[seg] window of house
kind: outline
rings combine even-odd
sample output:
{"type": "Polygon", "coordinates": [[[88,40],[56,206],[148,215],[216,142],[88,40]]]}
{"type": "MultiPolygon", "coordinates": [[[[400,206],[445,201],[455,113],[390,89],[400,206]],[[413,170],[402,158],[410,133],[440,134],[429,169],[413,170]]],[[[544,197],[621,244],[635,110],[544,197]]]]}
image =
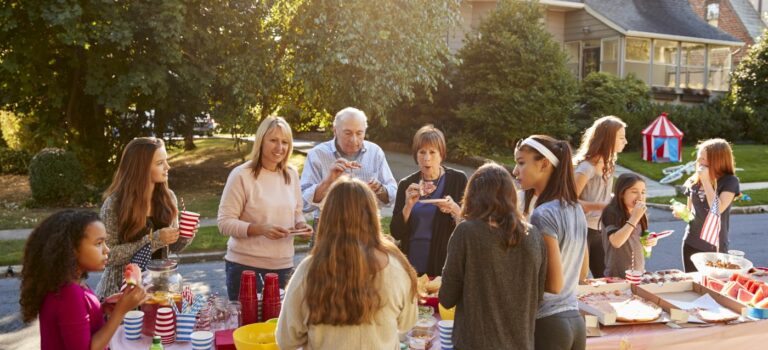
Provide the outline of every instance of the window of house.
{"type": "Polygon", "coordinates": [[[654,54],[653,56],[652,79],[652,86],[677,87],[676,79],[678,66],[678,58],[679,46],[677,41],[659,40],[654,40],[653,50],[654,54]]]}
{"type": "Polygon", "coordinates": [[[569,42],[565,43],[565,50],[568,55],[567,68],[573,73],[576,78],[581,78],[579,74],[580,70],[580,61],[581,47],[581,43],[577,41],[578,42],[569,42]]]}
{"type": "Polygon", "coordinates": [[[709,46],[708,55],[708,77],[707,88],[710,90],[723,91],[727,91],[729,87],[729,82],[731,70],[731,52],[729,47],[721,46],[709,46]]]}
{"type": "Polygon", "coordinates": [[[618,58],[619,56],[619,42],[618,38],[612,38],[610,39],[605,39],[601,40],[602,53],[601,60],[601,71],[611,73],[615,75],[619,74],[618,58]]]}
{"type": "Polygon", "coordinates": [[[720,13],[720,10],[719,3],[710,3],[706,5],[706,19],[709,24],[715,27],[717,27],[720,13]]]}
{"type": "Polygon", "coordinates": [[[682,43],[681,70],[680,84],[682,88],[700,89],[704,88],[705,55],[706,55],[705,45],[696,43],[682,43]]]}
{"type": "Polygon", "coordinates": [[[636,38],[626,38],[626,45],[625,68],[625,75],[633,74],[636,77],[649,84],[650,56],[651,43],[650,39],[636,38]]]}

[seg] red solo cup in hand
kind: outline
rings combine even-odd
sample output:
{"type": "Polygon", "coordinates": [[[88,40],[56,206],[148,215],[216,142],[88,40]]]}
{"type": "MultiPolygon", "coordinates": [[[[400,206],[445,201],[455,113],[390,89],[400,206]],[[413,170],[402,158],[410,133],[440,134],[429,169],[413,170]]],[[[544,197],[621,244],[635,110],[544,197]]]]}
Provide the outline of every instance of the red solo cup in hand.
{"type": "Polygon", "coordinates": [[[188,238],[192,238],[194,236],[194,232],[197,227],[199,222],[200,214],[198,213],[186,211],[180,212],[179,228],[179,232],[180,236],[188,238]]]}

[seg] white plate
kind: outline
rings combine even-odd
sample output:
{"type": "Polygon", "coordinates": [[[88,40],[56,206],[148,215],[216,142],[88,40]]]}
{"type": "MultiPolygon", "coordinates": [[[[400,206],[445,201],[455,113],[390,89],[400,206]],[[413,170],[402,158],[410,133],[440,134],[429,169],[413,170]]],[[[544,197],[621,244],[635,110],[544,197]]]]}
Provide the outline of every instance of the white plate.
{"type": "Polygon", "coordinates": [[[439,198],[441,199],[423,199],[419,200],[419,203],[429,204],[433,204],[447,202],[448,200],[444,198],[439,198]]]}

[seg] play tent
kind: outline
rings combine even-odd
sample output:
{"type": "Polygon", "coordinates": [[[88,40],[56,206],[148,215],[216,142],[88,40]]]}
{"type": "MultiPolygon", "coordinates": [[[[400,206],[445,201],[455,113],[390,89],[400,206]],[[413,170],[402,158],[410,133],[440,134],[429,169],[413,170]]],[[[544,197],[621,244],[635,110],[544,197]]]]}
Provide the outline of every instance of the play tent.
{"type": "Polygon", "coordinates": [[[658,117],[647,127],[641,132],[643,136],[643,159],[647,161],[660,162],[682,162],[682,139],[684,134],[673,124],[668,120],[666,111],[658,117]]]}

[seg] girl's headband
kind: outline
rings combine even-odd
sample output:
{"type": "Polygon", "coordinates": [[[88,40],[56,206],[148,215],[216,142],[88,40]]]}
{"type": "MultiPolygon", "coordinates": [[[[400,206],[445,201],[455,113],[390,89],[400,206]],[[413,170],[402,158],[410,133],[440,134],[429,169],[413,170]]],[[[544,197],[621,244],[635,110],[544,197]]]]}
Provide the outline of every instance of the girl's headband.
{"type": "Polygon", "coordinates": [[[554,167],[557,167],[559,164],[559,160],[554,153],[541,143],[530,137],[522,141],[521,145],[526,145],[531,147],[535,149],[551,162],[554,167]]]}

